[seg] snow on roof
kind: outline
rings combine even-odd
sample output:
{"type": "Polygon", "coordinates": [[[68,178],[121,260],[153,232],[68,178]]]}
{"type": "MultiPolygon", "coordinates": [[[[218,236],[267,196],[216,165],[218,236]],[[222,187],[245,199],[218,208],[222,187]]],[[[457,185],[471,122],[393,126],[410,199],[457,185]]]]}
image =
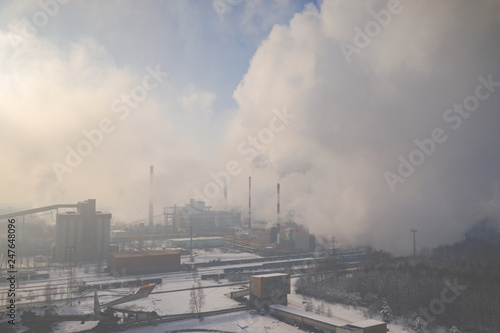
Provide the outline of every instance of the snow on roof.
{"type": "Polygon", "coordinates": [[[171,250],[147,250],[145,251],[123,252],[114,253],[110,253],[109,256],[111,256],[115,258],[128,258],[132,257],[153,256],[157,256],[166,255],[179,254],[179,252],[171,250]]]}
{"type": "Polygon", "coordinates": [[[353,326],[355,326],[361,328],[366,328],[383,324],[385,324],[384,322],[371,319],[370,319],[362,321],[349,324],[353,326]]]}
{"type": "MultiPolygon", "coordinates": [[[[193,241],[196,240],[223,240],[226,238],[222,237],[193,237],[193,241]]],[[[190,238],[173,238],[168,240],[175,241],[189,241],[192,239],[190,238]]]]}
{"type": "Polygon", "coordinates": [[[337,318],[332,318],[324,316],[303,310],[297,309],[282,305],[275,304],[268,307],[280,311],[281,311],[300,316],[309,318],[316,321],[339,327],[349,324],[347,321],[337,318]]]}
{"type": "Polygon", "coordinates": [[[253,275],[252,276],[252,277],[263,278],[278,277],[287,276],[290,274],[280,273],[267,273],[269,274],[253,275]]]}

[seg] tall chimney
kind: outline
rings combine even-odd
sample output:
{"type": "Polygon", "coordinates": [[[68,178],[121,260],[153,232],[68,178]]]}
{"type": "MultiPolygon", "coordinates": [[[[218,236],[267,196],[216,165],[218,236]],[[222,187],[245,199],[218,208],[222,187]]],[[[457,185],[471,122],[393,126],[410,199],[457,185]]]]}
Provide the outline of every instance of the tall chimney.
{"type": "Polygon", "coordinates": [[[277,247],[279,250],[280,246],[280,185],[281,184],[277,183],[277,247]]]}
{"type": "Polygon", "coordinates": [[[249,236],[250,241],[251,239],[251,176],[249,176],[249,205],[248,220],[249,236]]]}
{"type": "Polygon", "coordinates": [[[150,167],[150,182],[149,209],[149,228],[150,232],[153,232],[153,212],[154,214],[153,207],[153,172],[154,168],[152,164],[150,167]]]}

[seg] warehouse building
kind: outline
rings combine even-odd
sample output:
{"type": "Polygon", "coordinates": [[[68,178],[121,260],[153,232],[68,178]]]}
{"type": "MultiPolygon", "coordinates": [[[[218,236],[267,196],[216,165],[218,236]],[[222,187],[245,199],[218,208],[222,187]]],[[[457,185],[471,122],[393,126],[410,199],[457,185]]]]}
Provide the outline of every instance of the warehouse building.
{"type": "Polygon", "coordinates": [[[108,268],[111,274],[118,276],[144,274],[159,273],[177,271],[180,269],[180,252],[169,250],[161,250],[159,251],[141,251],[131,252],[109,253],[108,258],[108,268]]]}
{"type": "Polygon", "coordinates": [[[387,324],[384,322],[369,319],[364,321],[353,323],[339,327],[336,331],[336,333],[387,333],[387,324]]]}
{"type": "Polygon", "coordinates": [[[110,242],[110,227],[111,213],[103,213],[96,210],[96,199],[90,199],[85,201],[77,203],[77,212],[72,212],[58,213],[56,219],[56,244],[54,250],[54,257],[58,262],[72,261],[76,262],[89,261],[105,260],[108,254],[110,242]]]}
{"type": "MultiPolygon", "coordinates": [[[[200,249],[201,248],[207,248],[220,247],[225,245],[225,239],[222,237],[199,237],[195,238],[192,238],[192,247],[200,249]]],[[[191,249],[191,238],[179,238],[177,239],[170,239],[166,240],[166,248],[178,248],[191,249]]]]}
{"type": "Polygon", "coordinates": [[[349,323],[342,319],[334,317],[333,318],[286,306],[277,304],[269,305],[270,314],[290,324],[301,328],[308,331],[316,331],[338,333],[387,333],[387,323],[375,320],[366,320],[354,323],[349,323]]]}

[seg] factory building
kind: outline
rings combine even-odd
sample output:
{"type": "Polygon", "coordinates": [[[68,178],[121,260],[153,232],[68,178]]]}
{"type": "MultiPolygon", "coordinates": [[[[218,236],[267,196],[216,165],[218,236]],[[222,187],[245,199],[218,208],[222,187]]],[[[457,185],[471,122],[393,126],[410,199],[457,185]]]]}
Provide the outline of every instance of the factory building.
{"type": "Polygon", "coordinates": [[[241,212],[233,211],[219,211],[215,212],[216,217],[215,218],[215,224],[218,229],[226,229],[241,225],[241,212]]]}
{"type": "MultiPolygon", "coordinates": [[[[193,248],[207,248],[220,247],[225,245],[225,239],[222,237],[198,237],[196,238],[192,238],[192,244],[193,248]]],[[[180,248],[189,249],[191,246],[191,238],[179,238],[177,239],[170,239],[166,240],[166,248],[180,248]]]]}
{"type": "Polygon", "coordinates": [[[250,296],[250,302],[255,305],[259,309],[268,304],[278,304],[287,305],[287,295],[290,294],[290,274],[274,273],[272,274],[266,274],[250,276],[249,282],[250,296]]]}
{"type": "Polygon", "coordinates": [[[131,252],[109,253],[107,262],[110,273],[116,276],[144,274],[159,273],[174,271],[178,271],[180,268],[180,252],[169,250],[160,250],[158,251],[141,251],[131,252]]]}
{"type": "Polygon", "coordinates": [[[103,213],[96,210],[96,199],[90,199],[85,201],[77,203],[77,212],[72,212],[58,213],[56,220],[56,244],[54,250],[54,256],[56,260],[60,262],[71,261],[77,262],[103,260],[107,258],[110,242],[110,227],[111,213],[103,213]]]}
{"type": "Polygon", "coordinates": [[[191,199],[189,204],[187,204],[183,207],[178,207],[174,215],[174,224],[178,232],[186,229],[193,226],[197,231],[204,230],[213,230],[215,227],[215,216],[214,212],[210,211],[211,206],[206,206],[204,201],[198,201],[191,199]]]}
{"type": "Polygon", "coordinates": [[[273,239],[275,242],[277,238],[276,233],[276,228],[274,227],[275,228],[264,229],[252,228],[250,237],[252,243],[257,244],[264,246],[267,246],[273,243],[273,239]]]}
{"type": "Polygon", "coordinates": [[[191,199],[189,204],[187,204],[183,207],[174,207],[173,219],[175,228],[178,231],[186,231],[191,227],[195,228],[196,231],[212,231],[216,228],[220,229],[229,228],[236,225],[241,225],[241,213],[234,211],[227,212],[223,211],[211,211],[211,206],[206,206],[205,201],[196,201],[195,199],[191,199]]]}
{"type": "Polygon", "coordinates": [[[292,246],[294,250],[301,251],[309,251],[310,249],[310,236],[306,229],[291,229],[290,232],[290,238],[292,242],[292,246]]]}

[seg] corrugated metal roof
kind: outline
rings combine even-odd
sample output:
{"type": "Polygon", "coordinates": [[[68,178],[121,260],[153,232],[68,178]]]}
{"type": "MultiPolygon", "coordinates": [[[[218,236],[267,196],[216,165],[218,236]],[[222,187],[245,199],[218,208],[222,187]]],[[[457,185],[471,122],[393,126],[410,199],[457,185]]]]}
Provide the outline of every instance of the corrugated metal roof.
{"type": "Polygon", "coordinates": [[[290,274],[280,273],[270,273],[269,274],[253,275],[252,277],[263,278],[267,278],[278,277],[287,276],[290,274]]]}
{"type": "MultiPolygon", "coordinates": [[[[193,237],[193,241],[200,240],[225,240],[224,237],[193,237]]],[[[172,241],[189,241],[192,239],[190,238],[173,238],[168,240],[172,241]]]]}

